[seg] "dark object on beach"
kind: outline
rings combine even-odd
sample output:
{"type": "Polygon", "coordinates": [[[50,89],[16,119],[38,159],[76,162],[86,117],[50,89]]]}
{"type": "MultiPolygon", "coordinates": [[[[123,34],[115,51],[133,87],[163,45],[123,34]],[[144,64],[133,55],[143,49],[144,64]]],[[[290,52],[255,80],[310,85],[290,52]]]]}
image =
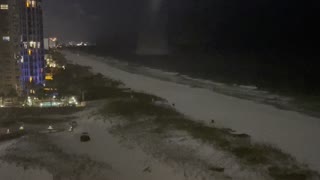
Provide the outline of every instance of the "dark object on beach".
{"type": "Polygon", "coordinates": [[[232,136],[240,138],[249,138],[251,137],[247,134],[243,134],[245,133],[241,134],[232,134],[232,136]]]}
{"type": "Polygon", "coordinates": [[[150,173],[151,173],[151,167],[146,167],[143,171],[143,172],[150,173]]]}
{"type": "Polygon", "coordinates": [[[172,106],[175,107],[175,103],[172,103],[172,106]]]}
{"type": "Polygon", "coordinates": [[[91,140],[89,134],[86,132],[82,133],[82,135],[80,137],[80,141],[83,142],[87,142],[91,140]]]}
{"type": "Polygon", "coordinates": [[[212,125],[214,122],[215,124],[215,120],[211,120],[212,125]]]}
{"type": "Polygon", "coordinates": [[[6,134],[0,134],[0,142],[3,141],[10,140],[22,137],[23,136],[26,134],[24,131],[19,131],[15,132],[6,134]]]}
{"type": "Polygon", "coordinates": [[[73,128],[77,126],[79,124],[75,121],[72,121],[70,124],[73,128]]]}
{"type": "Polygon", "coordinates": [[[224,168],[220,167],[210,167],[209,170],[219,172],[224,172],[224,168]]]}
{"type": "Polygon", "coordinates": [[[236,131],[232,129],[228,128],[221,128],[222,131],[229,133],[233,133],[233,135],[236,131]]]}

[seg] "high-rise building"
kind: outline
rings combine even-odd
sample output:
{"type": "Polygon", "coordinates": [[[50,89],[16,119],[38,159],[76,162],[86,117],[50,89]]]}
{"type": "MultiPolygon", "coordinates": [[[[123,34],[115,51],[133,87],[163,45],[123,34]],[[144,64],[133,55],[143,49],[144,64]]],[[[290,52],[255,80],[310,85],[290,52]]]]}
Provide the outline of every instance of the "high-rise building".
{"type": "Polygon", "coordinates": [[[20,12],[21,16],[20,20],[21,38],[21,78],[22,88],[25,93],[30,94],[34,93],[37,87],[41,87],[44,83],[44,54],[43,31],[43,24],[42,13],[41,0],[19,0],[20,6],[20,12]]]}
{"type": "Polygon", "coordinates": [[[13,95],[20,92],[20,81],[19,83],[20,71],[18,61],[20,61],[19,42],[19,29],[20,21],[19,10],[18,5],[15,0],[0,0],[0,96],[4,96],[13,95]]]}
{"type": "Polygon", "coordinates": [[[33,94],[37,88],[42,86],[44,82],[44,56],[43,33],[43,25],[41,0],[0,0],[0,76],[0,96],[5,95],[18,93],[19,94],[33,94]]]}
{"type": "Polygon", "coordinates": [[[44,49],[47,50],[57,48],[57,38],[53,37],[54,38],[44,38],[44,49]]]}

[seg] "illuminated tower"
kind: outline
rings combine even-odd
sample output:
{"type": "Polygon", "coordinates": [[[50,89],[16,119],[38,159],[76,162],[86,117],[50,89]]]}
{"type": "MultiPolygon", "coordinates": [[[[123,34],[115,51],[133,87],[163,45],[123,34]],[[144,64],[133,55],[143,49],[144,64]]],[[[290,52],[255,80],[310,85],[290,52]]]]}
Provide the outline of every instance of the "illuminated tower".
{"type": "Polygon", "coordinates": [[[19,8],[18,8],[15,0],[0,0],[0,96],[14,96],[20,93],[20,85],[19,81],[20,75],[20,71],[18,62],[20,61],[19,50],[20,50],[19,45],[19,27],[20,23],[19,18],[19,8]]]}
{"type": "Polygon", "coordinates": [[[33,94],[37,88],[43,86],[44,82],[44,56],[43,33],[43,20],[42,13],[41,0],[20,0],[20,13],[21,15],[20,19],[21,39],[21,80],[22,86],[24,93],[29,94],[33,94]]]}

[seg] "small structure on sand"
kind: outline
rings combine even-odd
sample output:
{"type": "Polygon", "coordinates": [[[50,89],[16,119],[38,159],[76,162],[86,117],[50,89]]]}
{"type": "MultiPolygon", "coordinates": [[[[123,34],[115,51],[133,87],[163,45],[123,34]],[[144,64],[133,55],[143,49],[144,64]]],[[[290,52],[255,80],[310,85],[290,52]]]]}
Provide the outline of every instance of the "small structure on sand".
{"type": "Polygon", "coordinates": [[[50,133],[54,130],[52,125],[49,125],[48,130],[50,133]]]}
{"type": "Polygon", "coordinates": [[[88,133],[87,132],[83,132],[81,136],[80,137],[80,141],[83,142],[87,142],[91,140],[91,139],[88,133]]]}

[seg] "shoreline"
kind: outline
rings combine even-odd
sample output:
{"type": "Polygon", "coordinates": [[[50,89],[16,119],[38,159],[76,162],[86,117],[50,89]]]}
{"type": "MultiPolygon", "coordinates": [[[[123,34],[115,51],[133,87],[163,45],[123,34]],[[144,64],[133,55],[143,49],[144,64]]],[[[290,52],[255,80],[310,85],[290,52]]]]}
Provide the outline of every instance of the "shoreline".
{"type": "Polygon", "coordinates": [[[294,155],[300,161],[309,164],[320,172],[320,157],[317,155],[320,150],[320,145],[314,142],[314,137],[320,136],[320,120],[314,117],[305,115],[300,113],[276,108],[273,106],[228,96],[214,92],[208,89],[196,88],[173,82],[161,80],[146,76],[125,71],[101,61],[103,59],[90,55],[81,55],[68,52],[66,55],[70,62],[80,64],[85,66],[92,67],[92,72],[99,73],[112,78],[123,81],[129,87],[135,90],[157,95],[169,100],[170,103],[175,103],[178,111],[199,122],[209,125],[212,119],[215,120],[217,126],[222,127],[227,127],[235,130],[240,133],[245,133],[250,135],[256,142],[264,142],[275,145],[286,152],[294,155]]]}
{"type": "MultiPolygon", "coordinates": [[[[80,50],[80,54],[96,58],[100,60],[101,62],[106,63],[122,70],[131,73],[147,76],[161,80],[177,83],[184,85],[190,86],[196,88],[202,88],[211,90],[217,93],[223,94],[232,97],[241,98],[239,99],[249,100],[254,102],[273,106],[280,109],[285,110],[297,112],[313,117],[320,118],[320,101],[312,100],[313,96],[310,97],[306,95],[287,93],[283,93],[276,92],[276,89],[272,89],[268,88],[262,89],[254,85],[244,85],[231,83],[217,82],[213,80],[209,79],[202,79],[198,77],[193,77],[192,75],[182,74],[178,72],[172,71],[168,71],[138,64],[133,62],[130,63],[126,61],[117,60],[112,57],[108,56],[96,56],[98,55],[82,52],[80,50]],[[158,75],[161,73],[168,74],[168,76],[158,75]]],[[[317,100],[319,96],[315,96],[317,100]]]]}
{"type": "MultiPolygon", "coordinates": [[[[154,59],[161,62],[161,58],[166,59],[166,56],[153,57],[153,56],[140,57],[136,55],[116,55],[118,54],[108,55],[106,52],[102,53],[89,48],[69,48],[74,53],[88,55],[97,57],[116,67],[129,72],[139,73],[142,75],[146,75],[161,79],[161,77],[154,76],[146,70],[146,72],[141,71],[143,68],[157,71],[161,71],[165,73],[175,74],[182,77],[182,82],[185,77],[188,80],[200,80],[195,87],[201,86],[202,88],[207,86],[203,81],[216,84],[222,84],[231,88],[249,87],[252,91],[253,86],[255,91],[263,92],[267,92],[266,96],[273,96],[270,98],[260,99],[264,97],[253,97],[249,94],[246,94],[234,92],[229,93],[224,90],[226,89],[219,89],[222,87],[213,86],[213,91],[239,98],[252,100],[256,102],[271,105],[282,109],[295,111],[319,118],[320,118],[320,95],[311,95],[308,93],[297,92],[293,89],[287,88],[278,89],[274,87],[261,87],[257,84],[249,83],[249,84],[244,81],[229,80],[221,77],[220,79],[205,77],[193,72],[183,71],[178,68],[168,68],[171,66],[159,66],[154,59]],[[148,57],[152,61],[148,62],[148,57]],[[139,58],[143,59],[140,63],[139,58]]],[[[180,59],[180,64],[184,61],[180,59]]],[[[162,80],[171,80],[166,78],[162,80]]],[[[255,93],[253,90],[251,93],[255,93]]]]}
{"type": "MultiPolygon", "coordinates": [[[[196,124],[194,124],[196,128],[199,124],[200,126],[204,128],[209,128],[209,129],[213,127],[208,127],[205,125],[200,125],[201,124],[203,123],[199,123],[197,126],[197,122],[196,124]]],[[[68,58],[71,58],[67,56],[66,58],[70,61],[70,59],[72,63],[73,62],[75,61],[68,58]]],[[[76,57],[79,61],[80,56],[76,56],[75,54],[75,59],[76,57]]],[[[109,72],[109,74],[114,72],[112,71],[114,70],[109,69],[107,70],[111,70],[109,72]]],[[[133,84],[126,84],[127,87],[131,87],[133,86],[129,86],[133,84]]],[[[133,79],[138,78],[134,76],[136,75],[133,76],[131,76],[131,78],[135,78],[133,79]]],[[[108,78],[114,78],[111,76],[109,77],[106,75],[108,78]]],[[[222,132],[227,134],[230,132],[225,133],[227,132],[223,131],[222,132]]],[[[125,75],[123,74],[123,73],[119,75],[121,76],[125,75]]],[[[179,111],[179,108],[177,108],[177,111],[179,111]]],[[[112,107],[117,107],[116,105],[112,107]]],[[[98,67],[101,68],[102,68],[102,66],[98,67]]],[[[273,149],[275,150],[276,150],[278,148],[273,149]]],[[[136,106],[132,106],[130,107],[134,107],[136,106]]],[[[97,72],[96,70],[93,71],[97,72]]],[[[123,103],[121,106],[124,105],[123,103]]],[[[136,90],[135,87],[134,90],[136,90]]],[[[128,81],[124,82],[125,83],[128,81]]],[[[128,96],[130,97],[129,94],[128,96]]],[[[150,97],[149,100],[150,102],[150,97]]],[[[194,121],[189,121],[192,122],[194,121]]],[[[82,65],[84,65],[83,63],[82,65]]],[[[152,85],[151,83],[150,85],[152,85]]],[[[120,101],[119,103],[121,103],[120,101]]],[[[125,109],[127,109],[126,107],[125,109]]],[[[265,148],[264,146],[263,148],[265,148]]],[[[272,149],[274,148],[270,148],[272,149]]],[[[245,156],[244,158],[246,158],[245,156]]],[[[188,116],[187,117],[188,119],[188,116]]]]}
{"type": "MultiPolygon", "coordinates": [[[[218,177],[228,179],[229,177],[238,178],[264,179],[273,178],[291,179],[294,178],[306,179],[319,178],[318,172],[313,171],[307,166],[297,161],[294,157],[267,143],[259,143],[255,141],[247,134],[234,132],[232,129],[222,128],[218,126],[219,122],[214,122],[210,125],[195,121],[193,118],[180,112],[179,109],[180,104],[174,104],[159,96],[144,92],[131,89],[130,85],[124,83],[102,74],[89,73],[89,69],[83,66],[68,64],[66,73],[59,77],[68,82],[67,86],[62,82],[63,87],[72,91],[76,91],[81,87],[86,93],[87,101],[97,100],[101,101],[100,105],[92,106],[98,110],[94,113],[85,114],[85,111],[80,111],[78,116],[65,121],[61,121],[62,124],[75,118],[79,121],[79,117],[83,123],[87,125],[81,128],[88,129],[87,126],[98,121],[106,124],[110,123],[107,130],[117,137],[122,137],[135,143],[147,153],[158,158],[166,158],[175,163],[189,163],[193,164],[207,174],[212,174],[212,177],[218,177]],[[201,154],[197,154],[196,151],[203,151],[210,156],[198,159],[201,154]],[[173,154],[180,148],[190,150],[180,154],[173,154]],[[69,74],[77,74],[74,76],[69,76],[69,74]],[[88,119],[84,118],[88,115],[88,119]],[[211,156],[215,156],[212,160],[211,156]]],[[[63,132],[55,134],[51,136],[59,136],[65,133],[63,132]]],[[[148,173],[151,169],[147,167],[143,171],[148,173]]],[[[28,138],[33,144],[33,139],[28,138]]],[[[51,120],[44,122],[48,124],[51,120]]],[[[18,157],[13,156],[13,160],[18,157]]],[[[32,119],[36,123],[40,123],[32,119]]],[[[91,129],[92,133],[95,129],[91,129]]]]}

